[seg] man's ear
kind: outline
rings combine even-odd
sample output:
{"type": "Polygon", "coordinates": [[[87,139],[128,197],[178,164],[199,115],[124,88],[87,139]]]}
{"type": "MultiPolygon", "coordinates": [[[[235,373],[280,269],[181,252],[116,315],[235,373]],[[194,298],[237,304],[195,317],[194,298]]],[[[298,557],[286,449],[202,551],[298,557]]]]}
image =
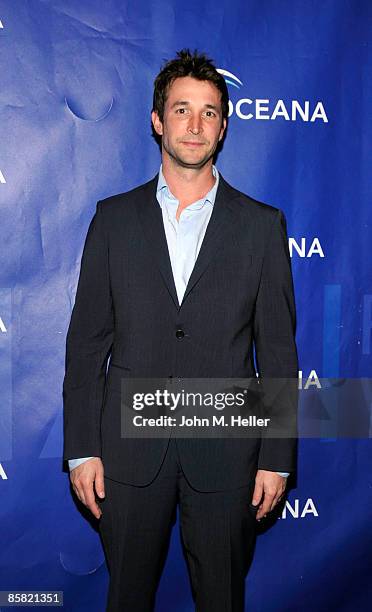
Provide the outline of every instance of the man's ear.
{"type": "Polygon", "coordinates": [[[152,123],[155,131],[159,136],[162,136],[163,134],[163,125],[159,118],[158,114],[156,111],[152,111],[151,116],[152,123]]]}
{"type": "Polygon", "coordinates": [[[226,118],[224,118],[222,124],[221,130],[220,132],[219,141],[221,141],[223,137],[226,127],[227,123],[226,118]]]}

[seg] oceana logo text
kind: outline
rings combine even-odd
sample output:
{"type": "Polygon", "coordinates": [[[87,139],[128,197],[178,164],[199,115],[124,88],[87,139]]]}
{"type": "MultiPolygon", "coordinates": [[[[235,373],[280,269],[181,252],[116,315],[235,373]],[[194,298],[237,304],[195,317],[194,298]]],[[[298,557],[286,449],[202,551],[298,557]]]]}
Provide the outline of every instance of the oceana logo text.
{"type": "Polygon", "coordinates": [[[303,519],[309,515],[318,518],[319,514],[314,501],[311,497],[304,501],[297,498],[290,501],[286,500],[280,519],[285,519],[288,517],[296,519],[303,519]]]}
{"type": "MultiPolygon", "coordinates": [[[[291,100],[285,103],[283,99],[274,100],[266,99],[258,99],[243,97],[234,103],[229,99],[229,118],[234,112],[238,118],[245,120],[253,119],[258,120],[276,120],[312,122],[321,121],[328,124],[328,118],[322,101],[313,102],[308,100],[301,101],[297,100],[291,100]]],[[[226,70],[217,68],[217,70],[224,78],[227,85],[239,90],[243,85],[242,81],[232,73],[226,70]]]]}

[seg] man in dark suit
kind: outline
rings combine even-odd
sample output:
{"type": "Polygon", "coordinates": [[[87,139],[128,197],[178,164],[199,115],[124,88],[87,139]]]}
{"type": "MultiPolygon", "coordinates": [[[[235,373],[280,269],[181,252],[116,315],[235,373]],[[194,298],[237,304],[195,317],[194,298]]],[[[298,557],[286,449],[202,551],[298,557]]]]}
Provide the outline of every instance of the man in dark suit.
{"type": "Polygon", "coordinates": [[[121,381],[151,378],[171,380],[256,377],[297,379],[298,365],[295,338],[295,304],[284,214],[279,209],[257,202],[231,187],[213,166],[213,157],[225,134],[228,112],[228,92],[223,78],[205,56],[184,50],[164,66],[155,81],[152,125],[161,142],[162,163],[158,176],[134,190],[99,201],[85,243],[75,303],[67,336],[64,394],[64,459],[69,460],[72,485],[79,499],[98,517],[110,573],[108,611],[147,612],[154,609],[156,591],[166,558],[171,532],[179,507],[181,535],[196,609],[200,612],[244,611],[244,584],[253,551],[256,522],[273,509],[286,490],[286,476],[296,468],[296,444],[294,439],[254,438],[177,438],[164,427],[157,437],[132,438],[121,436],[121,381]]]}

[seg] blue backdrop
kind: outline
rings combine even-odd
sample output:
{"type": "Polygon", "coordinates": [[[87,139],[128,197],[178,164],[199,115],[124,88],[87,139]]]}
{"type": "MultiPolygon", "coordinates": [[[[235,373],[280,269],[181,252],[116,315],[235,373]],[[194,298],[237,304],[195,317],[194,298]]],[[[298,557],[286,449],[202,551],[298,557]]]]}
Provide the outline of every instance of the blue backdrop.
{"type": "MultiPolygon", "coordinates": [[[[202,5],[196,0],[126,0],[14,0],[0,4],[1,87],[0,92],[1,149],[0,154],[1,248],[0,312],[1,390],[0,429],[0,589],[64,590],[65,611],[103,611],[109,577],[95,523],[78,512],[69,490],[67,473],[62,471],[62,390],[65,338],[75,294],[84,239],[97,200],[131,188],[153,177],[159,167],[159,151],[151,137],[150,120],[153,80],[163,62],[184,46],[206,51],[224,73],[229,86],[231,115],[227,138],[217,164],[225,179],[252,197],[281,208],[286,213],[294,277],[298,318],[297,338],[302,376],[370,378],[372,325],[371,224],[371,187],[368,174],[371,167],[371,57],[372,5],[369,0],[205,0],[202,5]]],[[[253,565],[247,580],[247,609],[257,612],[371,610],[371,520],[372,492],[371,447],[369,440],[301,440],[298,481],[278,522],[259,536],[253,565]]],[[[158,597],[157,611],[190,612],[193,608],[176,528],[158,597]]]]}

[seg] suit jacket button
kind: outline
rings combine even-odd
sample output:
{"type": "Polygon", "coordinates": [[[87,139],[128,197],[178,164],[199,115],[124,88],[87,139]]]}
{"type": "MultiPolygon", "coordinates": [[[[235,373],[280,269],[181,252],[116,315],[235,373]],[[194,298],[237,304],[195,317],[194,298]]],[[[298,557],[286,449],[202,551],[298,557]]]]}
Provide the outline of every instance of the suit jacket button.
{"type": "Polygon", "coordinates": [[[177,329],[176,332],[176,338],[180,340],[184,338],[185,334],[183,330],[181,329],[177,329]]]}

